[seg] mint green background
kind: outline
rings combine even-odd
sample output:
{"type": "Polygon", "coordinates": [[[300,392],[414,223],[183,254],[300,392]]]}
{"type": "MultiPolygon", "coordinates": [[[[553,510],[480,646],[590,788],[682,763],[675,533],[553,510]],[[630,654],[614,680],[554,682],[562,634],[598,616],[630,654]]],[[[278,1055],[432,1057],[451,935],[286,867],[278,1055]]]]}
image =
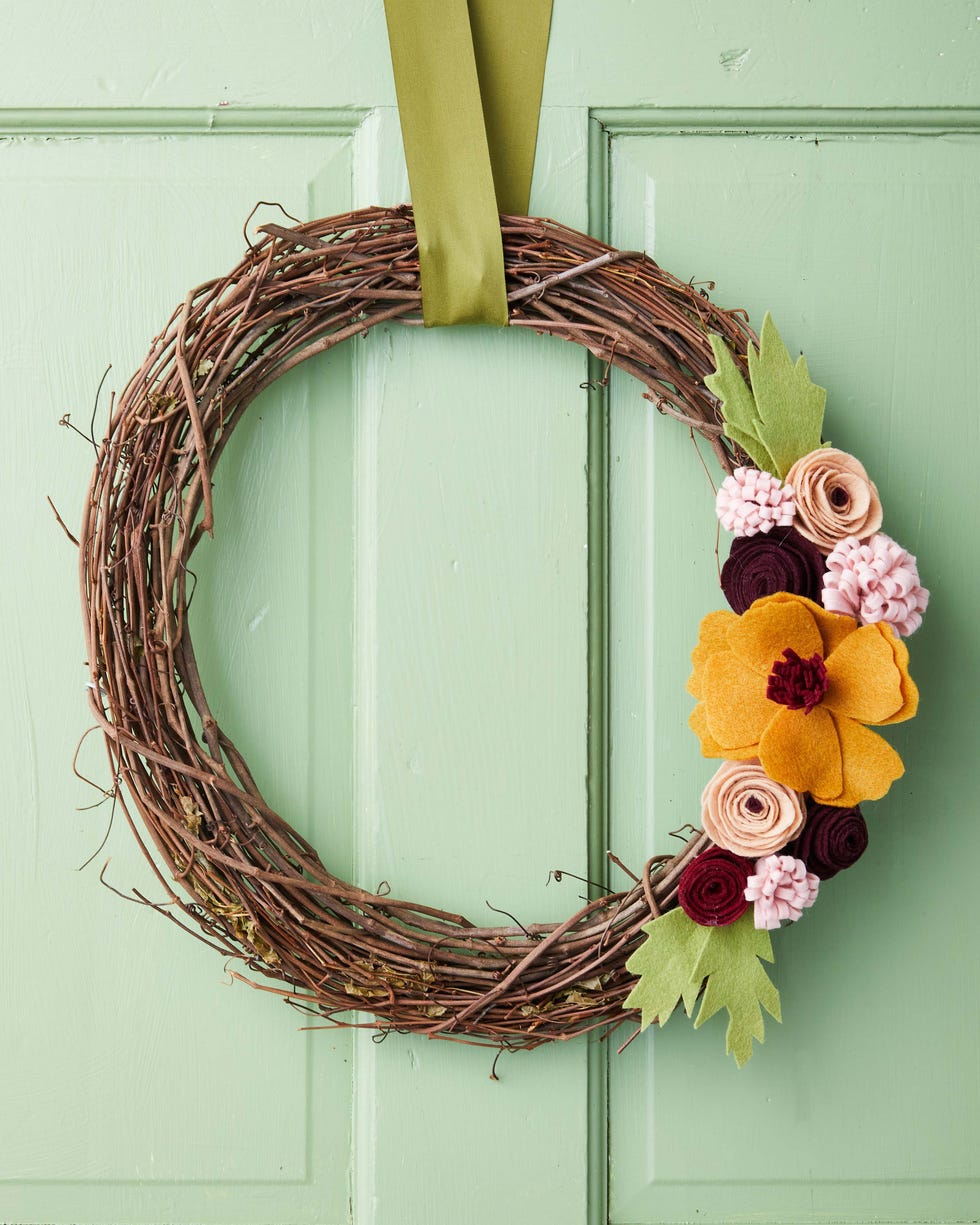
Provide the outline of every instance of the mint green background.
{"type": "MultiPolygon", "coordinates": [[[[378,1046],[364,1033],[300,1033],[298,1015],[228,979],[216,955],[99,886],[98,869],[119,889],[155,887],[121,820],[91,867],[109,813],[68,764],[87,722],[74,555],[43,502],[48,493],[74,526],[92,455],[56,423],[66,410],[83,425],[105,363],[117,388],[187,288],[239,259],[242,221],[260,198],[307,217],[407,196],[381,6],[314,2],[70,6],[43,0],[0,17],[0,269],[1,505],[4,527],[2,748],[6,819],[0,825],[0,1222],[393,1225],[664,1225],[669,1222],[952,1222],[978,1219],[978,945],[975,913],[977,693],[977,221],[980,172],[976,13],[966,4],[762,2],[664,5],[556,3],[531,210],[650,252],[679,277],[716,281],[715,300],[773,316],[828,392],[827,434],[866,462],[882,492],[888,530],[916,553],[935,601],[911,648],[923,713],[893,734],[909,772],[870,813],[872,848],[775,947],[785,1020],[741,1074],[724,1055],[720,1021],[695,1034],[681,1020],[615,1054],[583,1042],[500,1061],[495,1084],[486,1052],[393,1036],[378,1046]]],[[[579,349],[524,334],[390,328],[297,372],[256,404],[218,471],[218,539],[200,554],[194,615],[210,696],[273,801],[346,873],[485,918],[485,901],[529,919],[565,916],[577,884],[544,885],[551,867],[596,875],[606,845],[636,865],[695,814],[709,770],[686,727],[683,685],[698,617],[718,604],[710,491],[685,431],[656,415],[629,380],[614,378],[608,399],[579,390],[590,371],[579,349]]],[[[79,769],[107,786],[105,761],[94,735],[83,745],[79,769]]]]}

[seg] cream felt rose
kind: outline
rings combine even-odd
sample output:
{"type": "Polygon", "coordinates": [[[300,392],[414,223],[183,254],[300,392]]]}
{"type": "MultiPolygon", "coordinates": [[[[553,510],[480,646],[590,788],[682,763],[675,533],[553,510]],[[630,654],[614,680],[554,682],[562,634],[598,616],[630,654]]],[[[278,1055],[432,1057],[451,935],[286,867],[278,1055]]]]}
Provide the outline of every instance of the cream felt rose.
{"type": "Polygon", "coordinates": [[[830,553],[840,541],[847,537],[867,538],[877,531],[882,521],[882,510],[877,490],[860,461],[845,452],[832,448],[821,448],[804,455],[794,463],[787,474],[786,481],[794,490],[796,517],[794,525],[799,532],[814,543],[825,554],[830,553]]]}
{"type": "Polygon", "coordinates": [[[704,831],[716,845],[746,858],[764,857],[782,848],[799,834],[807,820],[801,795],[768,777],[757,761],[728,761],[723,764],[706,786],[702,795],[702,823],[704,831]]]}

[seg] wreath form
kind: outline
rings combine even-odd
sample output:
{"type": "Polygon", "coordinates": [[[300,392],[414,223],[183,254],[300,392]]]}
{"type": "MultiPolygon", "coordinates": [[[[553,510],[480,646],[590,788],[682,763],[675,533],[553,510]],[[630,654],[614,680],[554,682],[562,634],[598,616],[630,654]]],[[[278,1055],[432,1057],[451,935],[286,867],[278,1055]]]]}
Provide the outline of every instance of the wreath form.
{"type": "MultiPolygon", "coordinates": [[[[421,323],[418,251],[411,207],[366,209],[288,229],[270,224],[232,273],[191,290],[113,406],[83,513],[80,572],[94,716],[105,737],[119,804],[169,902],[154,907],[223,953],[286,985],[252,983],[335,1025],[417,1032],[448,1040],[520,1049],[612,1027],[637,1013],[622,1008],[635,980],[625,964],[643,940],[643,926],[677,905],[678,878],[689,861],[711,843],[699,830],[678,854],[652,856],[628,890],[593,899],[562,923],[487,927],[429,906],[365,891],[329,873],[314,848],[264,801],[245,761],[212,715],[201,681],[188,622],[188,562],[202,537],[213,530],[211,477],[232,431],[256,396],[298,363],[385,322],[421,323]],[[346,1019],[353,1009],[375,1016],[368,1022],[346,1019]],[[191,899],[176,896],[165,870],[191,899]],[[204,933],[176,918],[174,905],[204,933]]],[[[744,456],[723,434],[717,401],[702,381],[716,368],[709,334],[720,334],[744,372],[747,344],[755,339],[742,312],[725,312],[642,253],[619,251],[548,219],[501,217],[511,324],[574,341],[644,384],[644,398],[707,440],[727,474],[744,456]]]]}

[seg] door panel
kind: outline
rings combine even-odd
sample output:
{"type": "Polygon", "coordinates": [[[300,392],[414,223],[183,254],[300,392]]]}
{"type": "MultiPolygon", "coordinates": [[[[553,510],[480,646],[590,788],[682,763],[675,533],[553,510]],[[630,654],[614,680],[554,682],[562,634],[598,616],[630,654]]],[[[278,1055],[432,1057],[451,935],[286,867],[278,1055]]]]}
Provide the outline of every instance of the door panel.
{"type": "MultiPolygon", "coordinates": [[[[220,959],[141,906],[121,900],[99,885],[99,871],[114,888],[161,897],[118,812],[106,848],[98,851],[113,805],[69,772],[74,745],[87,725],[74,555],[43,500],[47,493],[75,526],[92,464],[92,447],[56,424],[64,413],[86,430],[98,380],[111,358],[110,387],[136,366],[172,308],[192,285],[231,266],[241,256],[241,224],[257,198],[268,197],[270,163],[285,207],[304,211],[313,174],[338,203],[350,201],[352,136],[289,139],[231,135],[219,141],[128,134],[71,141],[20,140],[3,144],[0,186],[7,225],[26,240],[3,245],[3,369],[7,405],[2,487],[9,573],[21,576],[4,589],[4,625],[17,628],[4,653],[18,700],[4,715],[10,821],[3,822],[5,878],[0,929],[5,998],[19,1002],[1,1013],[5,1109],[0,1127],[0,1217],[6,1221],[198,1220],[204,1201],[215,1222],[344,1219],[347,1202],[345,1183],[323,1174],[350,1146],[349,1112],[330,1109],[335,1099],[350,1100],[350,1038],[297,1034],[298,1021],[258,993],[230,985],[220,959]],[[11,287],[30,287],[26,303],[11,287]]],[[[342,359],[323,363],[322,384],[342,405],[332,421],[317,417],[303,372],[254,409],[218,482],[219,506],[238,521],[222,541],[217,568],[202,548],[199,560],[204,598],[193,607],[218,708],[236,730],[272,797],[304,823],[319,797],[310,770],[305,695],[318,689],[295,650],[331,612],[328,601],[314,600],[318,570],[296,563],[334,495],[315,480],[308,457],[329,442],[338,478],[350,484],[350,462],[329,433],[349,420],[350,365],[342,359]],[[275,737],[238,712],[259,713],[265,695],[274,694],[275,737]]],[[[81,747],[79,770],[108,789],[104,754],[94,734],[81,747]]],[[[334,806],[342,824],[337,854],[350,858],[350,802],[334,806]]],[[[108,402],[104,395],[95,428],[102,429],[108,402]]]]}
{"type": "MultiPolygon", "coordinates": [[[[586,861],[587,595],[587,367],[584,352],[562,342],[484,328],[432,331],[398,327],[375,329],[356,350],[355,535],[355,791],[357,878],[481,921],[496,922],[492,907],[509,911],[521,921],[560,919],[575,909],[578,884],[546,885],[552,868],[584,874],[586,861]]],[[[585,1221],[589,1174],[585,1043],[494,1060],[491,1052],[395,1034],[379,1044],[363,1031],[356,1037],[354,1220],[395,1225],[410,1221],[499,1222],[502,1202],[520,1204],[521,1220],[585,1221]],[[446,1153],[460,1168],[444,1170],[446,1153]]],[[[549,154],[535,168],[534,208],[571,214],[585,225],[587,117],[578,111],[547,115],[541,137],[549,154]]],[[[396,112],[373,115],[360,202],[405,198],[407,187],[396,112]]]]}
{"type": "MultiPolygon", "coordinates": [[[[976,1116],[978,984],[977,927],[963,907],[980,838],[953,797],[976,736],[977,697],[961,692],[957,678],[978,671],[978,648],[963,620],[979,591],[974,567],[963,573],[960,525],[975,522],[970,465],[979,430],[970,405],[978,371],[975,339],[978,299],[974,226],[980,203],[980,136],[976,133],[906,134],[899,123],[834,131],[815,114],[795,132],[771,130],[760,117],[757,130],[730,135],[725,117],[701,117],[700,131],[673,131],[669,119],[639,113],[600,115],[609,136],[608,173],[612,242],[645,248],[679,277],[716,281],[715,301],[746,307],[757,324],[769,307],[790,347],[805,349],[812,377],[828,387],[826,430],[833,443],[863,458],[882,494],[887,531],[917,555],[934,600],[922,629],[910,642],[912,670],[923,686],[922,714],[890,735],[908,769],[883,802],[866,805],[872,844],[859,866],[824,885],[816,908],[773,940],[785,1025],[768,1024],[765,1048],[740,1072],[722,1056],[725,1023],[718,1016],[698,1034],[678,1020],[610,1063],[611,1220],[624,1223],[732,1219],[743,1213],[768,1222],[803,1219],[949,1221],[971,1219],[978,1201],[976,1116]]],[[[720,605],[711,491],[687,433],[639,405],[636,387],[624,379],[613,384],[611,422],[612,838],[631,863],[668,843],[671,830],[698,819],[698,794],[713,771],[684,723],[691,704],[683,689],[700,616],[720,605]]]]}

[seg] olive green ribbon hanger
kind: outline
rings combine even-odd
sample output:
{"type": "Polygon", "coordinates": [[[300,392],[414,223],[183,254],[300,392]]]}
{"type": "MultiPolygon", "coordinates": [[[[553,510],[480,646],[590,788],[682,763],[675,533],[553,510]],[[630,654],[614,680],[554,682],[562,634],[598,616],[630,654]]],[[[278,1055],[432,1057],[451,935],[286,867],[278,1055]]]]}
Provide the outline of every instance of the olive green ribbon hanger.
{"type": "Polygon", "coordinates": [[[388,33],[418,240],[424,324],[428,327],[465,323],[508,324],[508,314],[499,213],[527,215],[553,0],[384,0],[388,33]]]}

